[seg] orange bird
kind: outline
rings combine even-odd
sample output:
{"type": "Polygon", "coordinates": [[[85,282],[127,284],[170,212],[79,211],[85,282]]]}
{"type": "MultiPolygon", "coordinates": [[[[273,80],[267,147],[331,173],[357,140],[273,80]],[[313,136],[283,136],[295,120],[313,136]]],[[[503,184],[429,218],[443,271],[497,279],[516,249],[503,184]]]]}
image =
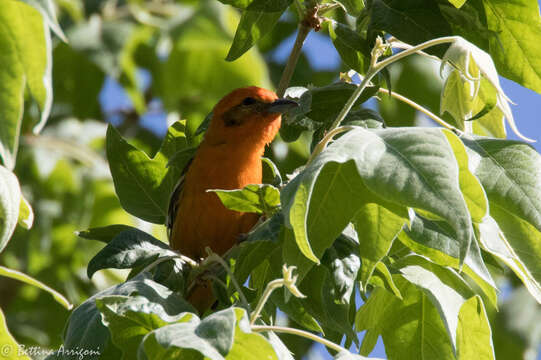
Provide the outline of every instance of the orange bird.
{"type": "MultiPolygon", "coordinates": [[[[256,87],[248,87],[234,90],[219,101],[213,110],[213,115],[206,133],[194,157],[184,170],[181,178],[171,197],[167,224],[170,244],[172,248],[197,261],[206,256],[205,248],[208,247],[221,256],[237,243],[240,234],[246,233],[256,224],[259,214],[237,212],[225,208],[215,193],[206,191],[210,189],[238,189],[250,184],[262,183],[262,167],[261,158],[267,145],[272,141],[280,128],[281,114],[299,105],[293,101],[279,98],[274,92],[256,87]]],[[[208,283],[195,287],[186,298],[202,313],[215,301],[208,283]]]]}

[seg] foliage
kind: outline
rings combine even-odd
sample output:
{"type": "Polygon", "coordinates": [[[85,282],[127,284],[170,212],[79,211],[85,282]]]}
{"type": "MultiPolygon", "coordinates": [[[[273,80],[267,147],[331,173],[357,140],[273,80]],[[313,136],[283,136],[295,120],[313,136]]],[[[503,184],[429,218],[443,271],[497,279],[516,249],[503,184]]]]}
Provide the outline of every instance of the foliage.
{"type": "MultiPolygon", "coordinates": [[[[118,359],[290,359],[305,356],[312,341],[323,343],[334,359],[363,359],[371,354],[380,336],[390,359],[455,359],[534,358],[538,344],[541,290],[541,156],[519,131],[498,74],[541,93],[541,29],[537,1],[441,0],[296,1],[288,0],[124,1],[6,0],[0,3],[0,170],[0,320],[1,355],[13,358],[17,345],[86,350],[89,358],[118,359]],[[233,190],[211,189],[228,209],[261,214],[261,221],[222,258],[212,253],[200,264],[168,248],[165,227],[169,197],[203,135],[213,105],[228,91],[248,84],[271,88],[275,83],[279,94],[299,102],[300,107],[284,115],[279,138],[263,157],[264,183],[233,190]],[[317,71],[301,48],[311,30],[324,32],[342,60],[339,68],[317,71]],[[200,315],[183,297],[202,274],[211,279],[218,303],[200,315]],[[276,57],[286,38],[297,38],[286,65],[276,57]],[[440,126],[417,126],[419,113],[427,116],[440,126]],[[506,124],[521,141],[507,140],[506,124]],[[368,108],[367,101],[379,100],[378,111],[368,108]],[[512,293],[502,304],[497,291],[512,293]]],[[[72,355],[60,350],[48,358],[68,358],[72,355]]]]}

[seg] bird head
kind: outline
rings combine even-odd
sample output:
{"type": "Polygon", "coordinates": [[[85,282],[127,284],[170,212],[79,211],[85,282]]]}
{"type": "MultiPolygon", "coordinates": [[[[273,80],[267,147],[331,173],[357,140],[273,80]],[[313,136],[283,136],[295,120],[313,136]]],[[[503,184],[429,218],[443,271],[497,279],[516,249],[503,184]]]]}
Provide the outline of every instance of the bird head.
{"type": "Polygon", "coordinates": [[[280,128],[281,120],[281,115],[291,109],[298,106],[295,101],[284,99],[279,99],[277,95],[272,91],[257,87],[246,87],[237,89],[233,91],[220,100],[213,110],[213,116],[206,134],[204,138],[213,143],[240,142],[247,141],[257,144],[261,143],[265,145],[271,142],[280,128]]]}

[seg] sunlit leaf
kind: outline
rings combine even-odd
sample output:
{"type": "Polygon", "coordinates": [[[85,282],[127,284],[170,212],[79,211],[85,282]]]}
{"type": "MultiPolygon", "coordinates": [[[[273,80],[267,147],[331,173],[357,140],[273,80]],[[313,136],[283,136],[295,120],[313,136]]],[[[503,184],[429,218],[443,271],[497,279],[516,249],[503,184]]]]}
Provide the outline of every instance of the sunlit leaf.
{"type": "Polygon", "coordinates": [[[216,193],[226,208],[241,212],[249,212],[263,214],[271,214],[276,211],[280,204],[280,193],[278,189],[271,185],[267,184],[253,184],[245,186],[243,189],[231,190],[222,190],[216,189],[208,190],[216,193]]]}
{"type": "Polygon", "coordinates": [[[65,297],[55,290],[28,275],[18,271],[1,266],[0,267],[0,276],[8,277],[36,287],[49,293],[56,301],[67,309],[70,310],[73,306],[65,297]]]}
{"type": "Polygon", "coordinates": [[[4,249],[12,235],[18,222],[22,196],[17,177],[11,172],[3,166],[0,166],[0,252],[4,249]]]}
{"type": "Polygon", "coordinates": [[[14,166],[18,145],[23,110],[25,89],[27,89],[38,104],[41,111],[41,118],[35,130],[39,131],[44,125],[48,117],[52,100],[51,75],[51,41],[48,29],[44,24],[41,14],[34,8],[20,1],[2,1],[0,5],[0,23],[5,24],[0,30],[0,50],[3,55],[0,59],[0,156],[4,166],[11,170],[14,166]]]}

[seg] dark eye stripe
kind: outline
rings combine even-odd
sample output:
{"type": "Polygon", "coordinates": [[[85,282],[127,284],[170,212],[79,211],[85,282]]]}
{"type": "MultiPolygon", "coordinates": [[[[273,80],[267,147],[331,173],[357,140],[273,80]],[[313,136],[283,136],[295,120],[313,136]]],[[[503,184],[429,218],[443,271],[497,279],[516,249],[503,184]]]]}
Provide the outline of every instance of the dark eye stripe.
{"type": "Polygon", "coordinates": [[[256,103],[257,102],[254,98],[250,97],[246,97],[242,102],[242,105],[251,105],[256,103]]]}

